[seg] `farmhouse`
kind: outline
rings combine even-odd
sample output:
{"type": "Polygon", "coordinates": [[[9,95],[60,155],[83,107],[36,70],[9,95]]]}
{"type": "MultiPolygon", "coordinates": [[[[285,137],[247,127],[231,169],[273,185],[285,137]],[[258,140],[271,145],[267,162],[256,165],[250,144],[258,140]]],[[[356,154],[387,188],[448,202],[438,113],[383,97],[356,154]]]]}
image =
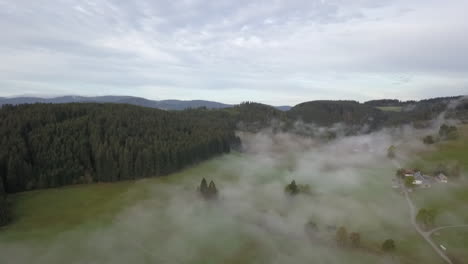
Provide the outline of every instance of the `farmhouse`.
{"type": "Polygon", "coordinates": [[[424,188],[429,188],[431,187],[431,183],[432,181],[431,177],[427,176],[428,175],[424,175],[419,171],[418,171],[414,173],[414,179],[415,179],[413,183],[414,184],[424,188]]]}
{"type": "Polygon", "coordinates": [[[409,177],[414,176],[415,172],[414,170],[410,169],[403,169],[403,174],[405,177],[409,177]]]}
{"type": "MultiPolygon", "coordinates": [[[[404,168],[397,170],[397,175],[400,177],[414,177],[413,184],[415,187],[424,188],[430,188],[432,184],[437,182],[442,183],[446,183],[449,181],[448,180],[447,176],[442,173],[437,174],[439,175],[434,176],[424,175],[420,170],[416,169],[402,169],[404,168]]],[[[392,188],[398,188],[398,184],[396,179],[395,181],[394,179],[392,188]]]]}
{"type": "Polygon", "coordinates": [[[448,182],[448,178],[442,173],[440,173],[435,177],[437,181],[442,183],[446,183],[448,182]]]}

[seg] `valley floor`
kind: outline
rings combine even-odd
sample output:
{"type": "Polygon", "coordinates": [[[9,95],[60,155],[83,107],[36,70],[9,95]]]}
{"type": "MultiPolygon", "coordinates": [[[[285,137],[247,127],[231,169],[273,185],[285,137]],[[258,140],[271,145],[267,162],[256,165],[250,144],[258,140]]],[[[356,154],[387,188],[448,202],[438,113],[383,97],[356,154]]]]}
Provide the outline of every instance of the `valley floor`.
{"type": "MultiPolygon", "coordinates": [[[[0,263],[238,263],[304,263],[314,261],[321,263],[413,263],[440,264],[444,262],[413,228],[405,196],[391,188],[391,180],[396,172],[393,164],[385,157],[371,152],[352,156],[353,148],[338,150],[346,158],[326,156],[336,150],[332,148],[301,152],[297,150],[280,154],[269,151],[267,156],[256,153],[234,153],[220,157],[166,177],[108,184],[82,185],[20,193],[11,196],[15,220],[12,224],[0,230],[0,263]],[[356,249],[351,247],[339,248],[335,242],[335,229],[343,225],[349,232],[359,232],[361,236],[361,247],[356,249]],[[218,201],[206,201],[199,196],[196,190],[202,178],[213,180],[221,193],[218,201]],[[309,195],[287,196],[283,189],[292,179],[301,184],[309,184],[313,192],[309,195]],[[394,253],[383,253],[380,245],[387,239],[393,239],[397,245],[394,253]],[[305,225],[312,220],[318,228],[311,236],[305,229],[305,225]]],[[[455,225],[467,223],[468,182],[461,179],[445,185],[415,192],[411,196],[416,207],[435,207],[440,213],[436,225],[455,225]]],[[[448,254],[463,262],[468,259],[466,253],[468,228],[461,230],[447,228],[430,235],[436,243],[446,245],[448,254]]]]}

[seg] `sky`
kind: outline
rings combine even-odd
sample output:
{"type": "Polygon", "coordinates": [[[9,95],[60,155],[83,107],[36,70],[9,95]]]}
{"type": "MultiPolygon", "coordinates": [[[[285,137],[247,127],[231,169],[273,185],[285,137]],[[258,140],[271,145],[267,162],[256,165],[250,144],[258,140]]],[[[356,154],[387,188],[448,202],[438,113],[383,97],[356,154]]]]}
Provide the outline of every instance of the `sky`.
{"type": "Polygon", "coordinates": [[[81,1],[59,0],[0,0],[0,96],[34,95],[39,96],[72,95],[132,95],[156,100],[167,99],[201,99],[232,103],[254,101],[277,105],[292,105],[306,101],[324,99],[349,99],[361,101],[383,98],[413,99],[468,94],[468,20],[466,16],[468,0],[271,0],[267,1],[253,0],[147,0],[135,1],[85,0],[81,1]]]}

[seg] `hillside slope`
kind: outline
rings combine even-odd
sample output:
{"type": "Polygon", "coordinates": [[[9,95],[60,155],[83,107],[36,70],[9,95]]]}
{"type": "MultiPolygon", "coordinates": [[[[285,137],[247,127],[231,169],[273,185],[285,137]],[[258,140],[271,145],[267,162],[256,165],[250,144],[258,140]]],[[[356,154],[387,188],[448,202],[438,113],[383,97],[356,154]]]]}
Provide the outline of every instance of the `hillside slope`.
{"type": "Polygon", "coordinates": [[[205,107],[211,109],[215,109],[231,107],[232,105],[217,102],[202,100],[151,100],[139,97],[127,96],[99,96],[95,97],[73,96],[60,96],[62,97],[48,98],[26,97],[0,98],[0,106],[7,104],[15,105],[22,104],[47,103],[91,103],[89,102],[98,103],[114,103],[127,104],[167,110],[182,110],[192,108],[205,107]]]}
{"type": "Polygon", "coordinates": [[[295,106],[287,112],[287,116],[291,119],[296,120],[301,120],[307,123],[314,123],[323,126],[328,126],[342,122],[348,125],[357,126],[369,125],[373,129],[380,127],[385,120],[385,114],[381,111],[371,106],[365,105],[355,101],[312,101],[299,104],[295,106]]]}

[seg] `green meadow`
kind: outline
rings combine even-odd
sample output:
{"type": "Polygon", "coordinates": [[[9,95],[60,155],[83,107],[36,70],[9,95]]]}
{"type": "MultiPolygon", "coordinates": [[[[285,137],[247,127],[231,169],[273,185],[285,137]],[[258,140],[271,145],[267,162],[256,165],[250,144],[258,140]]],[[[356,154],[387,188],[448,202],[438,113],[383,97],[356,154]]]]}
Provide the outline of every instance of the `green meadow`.
{"type": "MultiPolygon", "coordinates": [[[[330,156],[334,148],[309,149],[295,154],[297,149],[282,152],[248,153],[233,153],[219,157],[165,177],[113,183],[100,183],[18,193],[10,196],[13,207],[14,222],[0,230],[0,263],[7,263],[222,263],[303,263],[318,259],[323,263],[444,263],[411,226],[408,206],[403,195],[391,187],[396,167],[382,154],[356,152],[340,144],[340,155],[347,158],[345,163],[340,157],[330,156]],[[360,248],[337,247],[335,239],[336,228],[345,226],[348,232],[358,232],[361,236],[360,248]],[[196,190],[202,178],[215,182],[220,192],[219,200],[205,201],[196,190]],[[286,195],[283,188],[294,179],[299,184],[309,184],[312,194],[286,195]],[[393,239],[397,245],[394,253],[386,253],[380,249],[384,239],[393,239]],[[311,236],[304,228],[309,221],[318,226],[311,236]]],[[[432,208],[437,210],[436,226],[468,224],[468,184],[463,176],[446,184],[435,184],[429,189],[416,190],[411,196],[418,208],[432,208]]],[[[462,164],[466,139],[464,134],[458,141],[437,144],[431,150],[419,154],[418,164],[431,164],[435,162],[457,161],[462,164]]],[[[465,259],[466,236],[462,236],[467,229],[445,229],[432,235],[435,241],[446,246],[450,257],[465,259]]]]}
{"type": "Polygon", "coordinates": [[[166,177],[125,182],[82,185],[20,193],[11,196],[15,219],[12,224],[2,229],[0,235],[0,260],[12,260],[16,263],[80,263],[85,262],[108,263],[127,263],[132,261],[143,263],[298,263],[319,258],[326,263],[383,263],[393,260],[403,263],[441,263],[438,258],[413,229],[409,222],[409,212],[403,197],[390,187],[393,170],[389,164],[352,169],[353,182],[346,188],[336,187],[332,177],[344,172],[325,173],[323,177],[311,177],[305,172],[292,173],[283,165],[268,167],[266,161],[243,154],[229,154],[166,177]],[[350,231],[360,232],[363,245],[358,249],[337,247],[334,241],[335,231],[327,231],[327,226],[344,226],[350,231]],[[215,180],[221,193],[220,201],[205,201],[198,196],[195,190],[202,177],[215,180]],[[289,197],[282,190],[292,177],[311,185],[314,194],[289,197]],[[387,237],[396,240],[397,250],[392,254],[381,252],[380,245],[387,237]],[[303,227],[309,220],[317,223],[318,231],[314,238],[308,237],[303,227]],[[260,164],[252,165],[252,159],[260,164]]]}
{"type": "MultiPolygon", "coordinates": [[[[409,165],[420,168],[430,172],[442,164],[452,165],[459,164],[462,169],[460,177],[450,178],[448,183],[443,183],[433,184],[431,188],[427,189],[421,189],[411,195],[417,207],[437,210],[437,215],[435,222],[435,226],[468,225],[468,177],[467,173],[468,167],[468,126],[465,125],[459,128],[460,137],[456,140],[437,143],[431,151],[422,153],[418,153],[418,158],[409,165]]],[[[436,243],[444,245],[447,249],[447,254],[460,263],[465,263],[468,258],[468,227],[460,227],[444,229],[436,232],[431,236],[436,243]]]]}
{"type": "Polygon", "coordinates": [[[468,224],[468,179],[467,175],[468,165],[468,126],[462,126],[459,130],[460,134],[459,139],[452,141],[448,141],[437,143],[432,150],[424,153],[418,153],[418,158],[410,165],[421,168],[425,171],[431,172],[440,165],[452,166],[457,163],[461,167],[460,176],[455,176],[449,177],[448,183],[441,183],[433,184],[431,188],[418,191],[414,195],[413,199],[420,208],[431,208],[437,210],[438,216],[436,220],[438,225],[445,225],[468,224]]]}
{"type": "Polygon", "coordinates": [[[466,263],[466,260],[468,260],[468,252],[467,248],[468,242],[468,228],[450,228],[441,230],[432,235],[433,240],[438,244],[446,247],[447,254],[454,259],[460,263],[466,263]]]}

